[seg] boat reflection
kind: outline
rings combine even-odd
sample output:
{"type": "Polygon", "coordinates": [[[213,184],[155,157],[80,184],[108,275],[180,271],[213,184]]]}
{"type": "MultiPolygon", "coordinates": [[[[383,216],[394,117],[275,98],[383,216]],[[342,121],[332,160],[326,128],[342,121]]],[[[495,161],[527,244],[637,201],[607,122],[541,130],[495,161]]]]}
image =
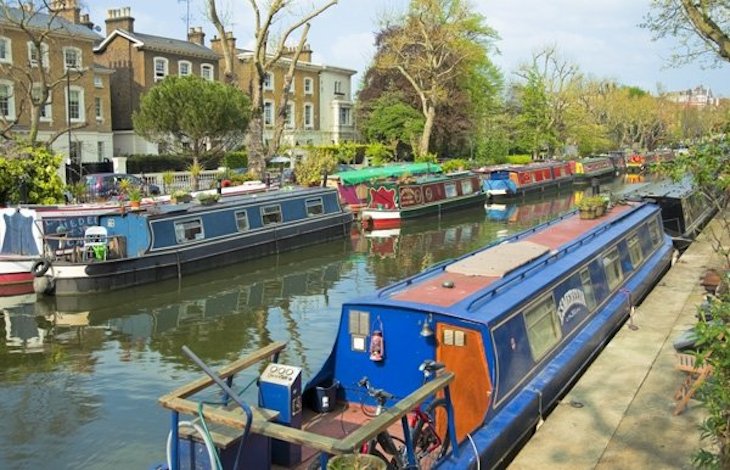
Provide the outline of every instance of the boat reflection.
{"type": "Polygon", "coordinates": [[[583,190],[558,193],[546,198],[522,200],[518,203],[504,204],[489,204],[485,205],[487,217],[491,220],[505,223],[509,225],[521,228],[526,228],[549,220],[573,209],[575,203],[583,197],[583,190]]]}

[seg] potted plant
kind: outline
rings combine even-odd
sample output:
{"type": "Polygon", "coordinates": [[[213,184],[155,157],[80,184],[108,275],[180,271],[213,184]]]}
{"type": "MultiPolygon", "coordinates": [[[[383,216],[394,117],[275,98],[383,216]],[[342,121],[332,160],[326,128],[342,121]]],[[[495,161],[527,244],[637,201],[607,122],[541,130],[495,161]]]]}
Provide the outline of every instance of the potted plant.
{"type": "Polygon", "coordinates": [[[68,185],[67,188],[68,193],[71,195],[71,198],[74,203],[80,203],[86,198],[87,194],[87,186],[82,182],[77,182],[68,185]]]}
{"type": "Polygon", "coordinates": [[[174,173],[171,171],[165,171],[162,176],[163,184],[163,189],[165,193],[167,193],[169,189],[170,189],[174,180],[174,173]]]}
{"type": "Polygon", "coordinates": [[[597,213],[593,198],[591,197],[585,197],[578,202],[577,207],[579,211],[579,215],[581,219],[593,219],[597,217],[597,213]]]}
{"type": "Polygon", "coordinates": [[[119,180],[118,184],[119,198],[122,200],[126,199],[130,190],[132,186],[130,180],[129,180],[125,178],[119,180]]]}
{"type": "Polygon", "coordinates": [[[130,207],[133,209],[139,209],[141,204],[142,194],[141,189],[137,187],[133,187],[128,190],[128,195],[130,203],[130,207]]]}
{"type": "Polygon", "coordinates": [[[179,203],[184,203],[192,201],[192,196],[187,192],[183,190],[175,190],[171,195],[170,202],[174,204],[179,203]]]}
{"type": "Polygon", "coordinates": [[[219,194],[215,193],[201,193],[197,196],[198,202],[202,205],[210,205],[214,204],[218,201],[220,197],[219,194]]]}

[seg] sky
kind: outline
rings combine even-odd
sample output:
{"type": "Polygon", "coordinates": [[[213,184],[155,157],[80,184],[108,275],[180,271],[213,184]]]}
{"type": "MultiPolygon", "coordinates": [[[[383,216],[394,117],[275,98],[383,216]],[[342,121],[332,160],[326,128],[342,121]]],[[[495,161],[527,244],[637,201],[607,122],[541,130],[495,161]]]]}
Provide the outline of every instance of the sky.
{"type": "MultiPolygon", "coordinates": [[[[520,64],[528,62],[534,52],[548,46],[556,45],[562,58],[578,65],[583,73],[594,78],[615,80],[622,84],[640,87],[651,92],[685,90],[700,85],[708,86],[716,96],[730,97],[730,64],[712,69],[697,63],[678,68],[668,67],[668,59],[677,43],[673,40],[652,41],[650,32],[639,27],[649,9],[649,0],[472,0],[472,4],[485,18],[487,24],[499,34],[493,59],[508,80],[516,79],[514,72],[520,64]]],[[[408,0],[339,0],[339,3],[314,20],[309,35],[309,43],[314,52],[313,62],[356,70],[353,86],[357,89],[362,72],[367,68],[374,52],[374,33],[379,30],[380,18],[403,10],[408,0]]],[[[103,28],[108,8],[130,7],[137,32],[186,39],[186,0],[84,0],[85,11],[91,13],[91,20],[103,28]]],[[[250,48],[253,43],[253,19],[248,0],[217,0],[241,48],[250,48]]],[[[206,34],[206,45],[215,31],[204,16],[204,0],[190,0],[190,26],[202,26],[206,34]]],[[[312,4],[322,5],[325,0],[297,0],[299,11],[312,4]]]]}

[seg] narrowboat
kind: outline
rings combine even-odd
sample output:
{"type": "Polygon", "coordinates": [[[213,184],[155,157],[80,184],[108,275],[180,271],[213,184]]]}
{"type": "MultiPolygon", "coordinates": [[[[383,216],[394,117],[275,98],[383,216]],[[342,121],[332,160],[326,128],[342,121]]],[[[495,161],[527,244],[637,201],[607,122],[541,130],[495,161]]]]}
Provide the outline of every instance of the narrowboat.
{"type": "Polygon", "coordinates": [[[659,150],[643,153],[635,153],[627,158],[627,171],[634,173],[642,173],[649,169],[653,165],[670,163],[674,160],[675,156],[674,152],[670,149],[659,149],[659,150]]]}
{"type": "Polygon", "coordinates": [[[661,208],[664,231],[672,238],[677,248],[683,249],[687,247],[718,211],[717,203],[709,198],[703,193],[695,189],[689,179],[676,182],[667,180],[644,184],[623,194],[627,200],[640,200],[655,203],[661,208]]]}
{"type": "Polygon", "coordinates": [[[73,295],[109,291],[162,280],[181,277],[191,273],[219,267],[348,235],[352,221],[352,214],[341,209],[336,190],[329,188],[303,188],[236,197],[231,196],[211,205],[192,203],[159,205],[142,210],[98,215],[98,225],[85,228],[82,238],[70,237],[61,231],[47,230],[43,235],[46,257],[40,259],[33,268],[35,292],[40,294],[73,295]]]}
{"type": "Polygon", "coordinates": [[[544,192],[551,189],[561,189],[571,186],[573,182],[573,176],[569,162],[547,162],[497,169],[484,174],[483,185],[488,198],[497,200],[518,197],[523,197],[534,192],[544,192]]]}
{"type": "Polygon", "coordinates": [[[393,181],[381,181],[370,186],[367,205],[361,210],[362,226],[368,230],[394,228],[400,226],[402,220],[433,214],[441,214],[455,210],[483,204],[485,196],[478,176],[470,172],[461,172],[444,175],[428,175],[393,181]]]}
{"type": "Polygon", "coordinates": [[[419,163],[406,163],[389,165],[378,167],[369,167],[357,170],[350,170],[333,174],[327,178],[327,185],[337,187],[339,192],[341,203],[346,205],[352,211],[357,213],[367,204],[370,186],[380,184],[384,181],[393,181],[405,176],[415,176],[441,173],[442,169],[438,164],[425,162],[419,163]]]}
{"type": "Polygon", "coordinates": [[[609,151],[607,155],[611,160],[617,173],[626,173],[626,152],[621,150],[616,150],[614,151],[609,151]]]}
{"type": "Polygon", "coordinates": [[[219,447],[224,468],[231,468],[238,448],[261,469],[273,466],[324,468],[331,456],[362,452],[362,443],[374,443],[367,451],[389,461],[396,468],[492,468],[504,465],[509,455],[528,437],[627,318],[633,306],[645,296],[670,265],[673,250],[670,238],[662,233],[660,208],[647,202],[615,205],[601,219],[583,220],[573,212],[460,257],[437,264],[416,275],[343,305],[332,351],[320,370],[303,386],[301,368],[278,361],[285,343],[273,343],[234,362],[215,375],[188,348],[183,351],[209,375],[163,396],[159,402],[171,411],[168,464],[174,470],[191,456],[190,446],[201,448],[200,439],[190,442],[188,427],[201,427],[201,419],[181,425],[180,414],[198,414],[207,422],[229,430],[203,442],[209,456],[219,447]],[[230,388],[234,375],[265,360],[258,379],[258,405],[248,405],[230,388]],[[227,403],[202,407],[193,396],[215,383],[226,392],[227,403]],[[393,453],[385,451],[388,436],[401,438],[393,453]],[[305,449],[320,450],[319,459],[305,449]]]}
{"type": "Polygon", "coordinates": [[[591,179],[596,178],[612,177],[616,175],[617,171],[612,160],[608,157],[591,157],[571,162],[571,167],[573,171],[576,184],[577,183],[590,183],[591,179]]]}

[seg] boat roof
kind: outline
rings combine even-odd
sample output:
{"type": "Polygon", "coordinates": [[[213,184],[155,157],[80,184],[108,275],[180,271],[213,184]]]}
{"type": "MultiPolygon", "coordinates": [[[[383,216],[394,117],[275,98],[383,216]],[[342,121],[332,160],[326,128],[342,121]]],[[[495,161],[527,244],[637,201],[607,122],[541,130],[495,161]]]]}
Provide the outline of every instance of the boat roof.
{"type": "Polygon", "coordinates": [[[393,177],[397,177],[406,174],[415,175],[427,173],[438,173],[442,171],[441,166],[435,163],[422,162],[418,163],[406,163],[376,167],[371,167],[358,170],[350,170],[332,175],[338,178],[343,185],[353,185],[374,180],[393,177]]]}
{"type": "MultiPolygon", "coordinates": [[[[580,247],[586,246],[588,241],[605,233],[627,217],[644,207],[658,210],[656,206],[640,203],[630,203],[614,206],[606,216],[590,220],[581,219],[575,211],[525,231],[454,260],[448,260],[424,272],[380,290],[375,294],[355,300],[350,304],[395,307],[435,313],[485,324],[500,313],[500,309],[495,308],[485,312],[473,306],[517,286],[526,276],[538,274],[542,268],[562,259],[576,260],[570,257],[580,247]]],[[[533,282],[531,287],[538,288],[546,283],[533,282]]]]}
{"type": "Polygon", "coordinates": [[[658,198],[681,199],[686,197],[694,192],[693,185],[689,179],[684,179],[680,181],[663,180],[656,182],[645,184],[628,192],[624,193],[624,197],[631,200],[642,200],[648,198],[658,198]]]}

